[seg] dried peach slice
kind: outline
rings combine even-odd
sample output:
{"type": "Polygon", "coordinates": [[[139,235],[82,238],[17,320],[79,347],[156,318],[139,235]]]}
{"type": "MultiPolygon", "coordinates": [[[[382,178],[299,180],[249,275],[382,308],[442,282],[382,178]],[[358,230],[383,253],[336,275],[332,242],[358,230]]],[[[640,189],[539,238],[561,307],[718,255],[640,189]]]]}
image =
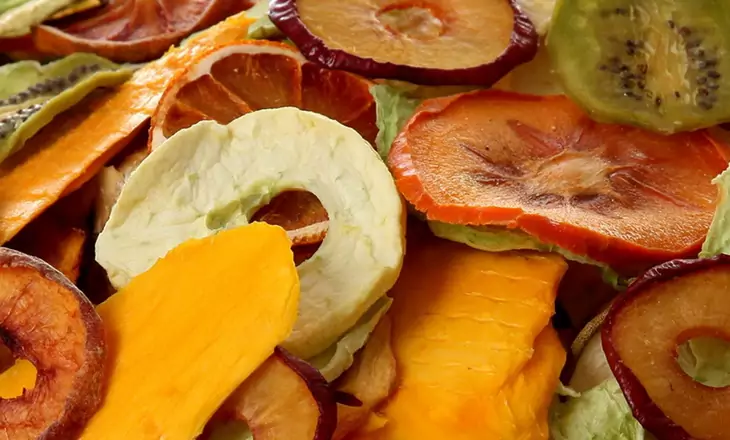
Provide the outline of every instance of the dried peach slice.
{"type": "Polygon", "coordinates": [[[703,132],[663,136],[635,128],[594,122],[575,104],[563,96],[540,97],[488,90],[425,101],[393,143],[388,160],[401,194],[431,220],[455,224],[504,226],[521,230],[541,241],[606,264],[620,272],[637,273],[657,263],[698,253],[714,214],[717,190],[710,181],[727,167],[726,148],[715,143],[703,132]]]}
{"type": "Polygon", "coordinates": [[[109,59],[122,62],[135,62],[151,60],[161,56],[168,48],[196,30],[204,29],[229,16],[252,6],[252,2],[247,0],[238,1],[220,0],[111,0],[107,5],[92,12],[82,20],[75,20],[55,26],[43,25],[36,28],[33,35],[34,43],[41,52],[57,55],[66,55],[78,52],[86,52],[95,53],[109,59]]]}
{"type": "Polygon", "coordinates": [[[678,347],[685,342],[698,337],[709,336],[730,341],[730,302],[727,297],[730,281],[730,256],[719,256],[711,259],[697,260],[674,260],[653,268],[632,284],[626,292],[613,303],[602,328],[602,346],[612,371],[618,381],[634,415],[644,427],[658,438],[670,440],[721,440],[730,438],[727,415],[730,411],[730,387],[714,388],[699,383],[683,371],[677,361],[678,347]]]}
{"type": "Polygon", "coordinates": [[[269,14],[271,19],[299,48],[309,60],[328,67],[350,71],[371,77],[400,79],[423,84],[460,84],[491,85],[515,67],[533,58],[536,54],[538,38],[532,23],[513,0],[295,0],[271,0],[269,14]]]}
{"type": "MultiPolygon", "coordinates": [[[[213,120],[225,124],[248,112],[268,108],[292,106],[320,113],[355,129],[365,138],[373,144],[377,132],[374,100],[369,92],[370,82],[347,72],[325,69],[306,61],[297,50],[286,44],[266,41],[249,41],[214,48],[193,61],[188,69],[177,77],[167,89],[152,119],[149,144],[151,151],[181,129],[187,128],[202,120],[213,120]]],[[[295,245],[307,245],[321,242],[327,231],[327,213],[317,198],[306,192],[298,191],[281,194],[253,218],[282,226],[287,230],[295,245]]]]}
{"type": "Polygon", "coordinates": [[[17,398],[0,400],[0,437],[12,439],[72,439],[101,405],[106,347],[101,319],[88,299],[59,272],[41,260],[7,248],[0,248],[0,314],[4,317],[0,326],[0,336],[15,356],[29,360],[38,371],[35,386],[17,398]]]}

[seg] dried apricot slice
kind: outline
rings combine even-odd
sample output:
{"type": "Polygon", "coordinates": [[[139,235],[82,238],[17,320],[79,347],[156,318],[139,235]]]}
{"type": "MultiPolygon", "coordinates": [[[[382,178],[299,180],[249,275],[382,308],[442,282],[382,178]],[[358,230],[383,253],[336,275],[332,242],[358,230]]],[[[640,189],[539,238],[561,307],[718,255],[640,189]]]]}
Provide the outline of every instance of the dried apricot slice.
{"type": "Polygon", "coordinates": [[[577,255],[585,256],[621,271],[632,272],[675,257],[696,254],[712,220],[717,191],[710,181],[728,165],[720,148],[703,132],[663,136],[635,128],[594,122],[575,104],[563,96],[538,97],[490,90],[425,101],[393,143],[389,161],[401,194],[430,219],[454,224],[493,225],[519,229],[548,244],[553,244],[577,255]]]}
{"type": "Polygon", "coordinates": [[[152,60],[162,55],[168,48],[196,30],[204,29],[233,14],[253,6],[251,1],[207,0],[111,0],[107,5],[92,12],[82,20],[76,20],[57,26],[41,25],[34,30],[33,37],[36,46],[41,52],[57,55],[65,55],[77,52],[88,52],[97,54],[116,61],[133,62],[152,60]]]}
{"type": "Polygon", "coordinates": [[[59,272],[41,260],[7,248],[0,248],[0,314],[4,317],[0,325],[0,335],[15,356],[29,360],[38,369],[36,385],[17,398],[0,400],[0,437],[12,439],[72,439],[101,405],[106,347],[101,319],[88,299],[59,272]]]}
{"type": "MultiPolygon", "coordinates": [[[[374,100],[369,92],[370,82],[347,72],[325,69],[306,61],[297,50],[286,44],[266,41],[248,41],[214,48],[193,61],[188,69],[177,77],[167,89],[152,119],[149,144],[152,151],[173,134],[202,120],[213,120],[225,124],[248,112],[268,108],[292,106],[323,114],[355,129],[373,144],[377,132],[374,100]]],[[[327,213],[317,198],[306,192],[298,191],[281,194],[262,212],[257,214],[256,219],[279,225],[290,231],[290,236],[297,246],[321,242],[327,231],[327,213]]]]}
{"type": "Polygon", "coordinates": [[[348,0],[271,0],[269,16],[279,29],[289,37],[309,60],[328,67],[350,71],[371,77],[399,79],[422,84],[460,84],[491,85],[515,67],[532,59],[536,55],[538,38],[532,23],[513,0],[348,0]]]}

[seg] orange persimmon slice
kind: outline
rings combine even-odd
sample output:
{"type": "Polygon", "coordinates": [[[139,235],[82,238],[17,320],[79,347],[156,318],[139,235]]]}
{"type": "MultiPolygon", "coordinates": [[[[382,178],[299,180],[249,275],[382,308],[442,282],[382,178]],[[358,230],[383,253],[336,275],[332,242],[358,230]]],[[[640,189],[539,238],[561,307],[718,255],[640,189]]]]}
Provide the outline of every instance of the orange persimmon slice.
{"type": "MultiPolygon", "coordinates": [[[[364,138],[373,143],[377,132],[374,100],[369,92],[370,82],[358,76],[342,71],[328,70],[305,60],[295,48],[283,43],[264,41],[247,41],[213,48],[192,61],[187,69],[176,77],[166,90],[155,113],[152,117],[149,146],[151,151],[178,131],[189,127],[202,120],[212,120],[226,124],[248,112],[269,108],[293,106],[325,115],[357,130],[364,138]]],[[[317,244],[325,237],[328,217],[326,211],[316,197],[305,191],[283,193],[255,215],[253,219],[279,225],[289,231],[295,245],[317,244]]]]}
{"type": "Polygon", "coordinates": [[[388,160],[399,189],[406,199],[430,219],[454,224],[503,226],[521,230],[548,244],[556,245],[575,254],[589,257],[628,273],[665,260],[696,254],[712,220],[717,192],[710,180],[727,167],[727,148],[712,142],[705,132],[684,133],[671,136],[658,135],[633,127],[604,124],[593,121],[565,96],[538,97],[490,90],[425,101],[395,140],[388,160]]]}
{"type": "Polygon", "coordinates": [[[68,23],[62,23],[57,26],[41,25],[33,32],[33,39],[36,46],[41,52],[56,55],[66,55],[77,52],[91,52],[115,61],[124,62],[133,62],[146,61],[159,57],[171,46],[177,43],[192,32],[209,27],[228,16],[251,7],[254,2],[249,0],[111,0],[104,6],[87,14],[82,20],[70,18],[68,23]]]}

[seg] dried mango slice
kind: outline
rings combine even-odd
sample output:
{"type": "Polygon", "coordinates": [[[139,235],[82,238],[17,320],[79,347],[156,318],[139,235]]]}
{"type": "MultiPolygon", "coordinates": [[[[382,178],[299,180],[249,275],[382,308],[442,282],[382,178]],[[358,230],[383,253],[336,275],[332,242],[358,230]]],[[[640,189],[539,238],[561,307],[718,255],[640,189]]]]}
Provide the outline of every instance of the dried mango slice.
{"type": "Polygon", "coordinates": [[[57,118],[27,142],[23,150],[0,165],[0,236],[0,244],[5,242],[62,196],[78,188],[89,180],[140,131],[154,110],[164,90],[174,76],[185,68],[190,59],[194,58],[211,46],[244,39],[251,20],[242,13],[186,40],[180,48],[172,50],[162,58],[137,70],[129,81],[121,85],[117,91],[87,98],[82,105],[76,106],[57,118]]]}
{"type": "Polygon", "coordinates": [[[328,234],[315,254],[297,267],[303,288],[299,319],[292,334],[283,346],[299,358],[308,359],[322,352],[349,330],[393,285],[399,274],[404,252],[404,208],[388,170],[370,144],[354,130],[321,115],[289,107],[251,112],[224,126],[205,120],[174,135],[150,154],[129,178],[96,245],[96,259],[107,271],[113,284],[122,287],[180,242],[192,238],[209,236],[227,228],[249,223],[252,213],[282,191],[301,188],[318,196],[329,215],[328,234]]]}
{"type": "Polygon", "coordinates": [[[73,54],[61,60],[43,66],[35,61],[24,61],[0,67],[0,78],[3,82],[0,86],[0,161],[22,148],[26,141],[38,132],[55,117],[76,104],[97,88],[118,85],[132,76],[132,69],[123,68],[103,58],[90,54],[73,54]]]}
{"type": "Polygon", "coordinates": [[[111,0],[107,5],[89,13],[83,20],[75,20],[71,23],[58,26],[41,25],[34,29],[33,41],[41,52],[57,55],[65,55],[77,52],[91,52],[119,62],[136,62],[152,60],[160,56],[170,47],[194,32],[211,26],[231,15],[238,13],[253,5],[251,1],[243,0],[111,0]]]}

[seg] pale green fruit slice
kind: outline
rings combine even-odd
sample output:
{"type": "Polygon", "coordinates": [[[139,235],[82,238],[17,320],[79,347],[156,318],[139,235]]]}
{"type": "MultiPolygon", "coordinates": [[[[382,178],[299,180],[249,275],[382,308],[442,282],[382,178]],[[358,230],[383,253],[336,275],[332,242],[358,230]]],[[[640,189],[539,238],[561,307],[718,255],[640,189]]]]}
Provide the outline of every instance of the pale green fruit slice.
{"type": "Polygon", "coordinates": [[[76,0],[27,0],[23,1],[13,0],[4,0],[7,4],[7,9],[2,11],[4,3],[0,3],[0,37],[16,37],[25,35],[30,33],[32,27],[41,23],[56,12],[73,3],[76,0]]]}
{"type": "Polygon", "coordinates": [[[127,80],[132,75],[132,70],[118,65],[96,55],[78,53],[43,66],[36,61],[22,61],[0,67],[0,162],[19,150],[27,141],[55,117],[76,104],[97,88],[114,86],[127,80]]]}
{"type": "Polygon", "coordinates": [[[203,121],[172,136],[151,153],[130,176],[96,244],[96,260],[105,268],[113,285],[120,289],[137,275],[145,271],[170,250],[188,239],[209,236],[221,230],[247,224],[256,210],[282,191],[296,189],[310,191],[319,198],[329,215],[329,231],[318,251],[298,267],[301,289],[299,317],[294,330],[284,347],[300,358],[309,359],[336,343],[395,283],[402,264],[405,240],[404,206],[388,170],[373,148],[355,131],[324,116],[292,108],[280,108],[249,113],[225,126],[211,121],[203,121]]]}

